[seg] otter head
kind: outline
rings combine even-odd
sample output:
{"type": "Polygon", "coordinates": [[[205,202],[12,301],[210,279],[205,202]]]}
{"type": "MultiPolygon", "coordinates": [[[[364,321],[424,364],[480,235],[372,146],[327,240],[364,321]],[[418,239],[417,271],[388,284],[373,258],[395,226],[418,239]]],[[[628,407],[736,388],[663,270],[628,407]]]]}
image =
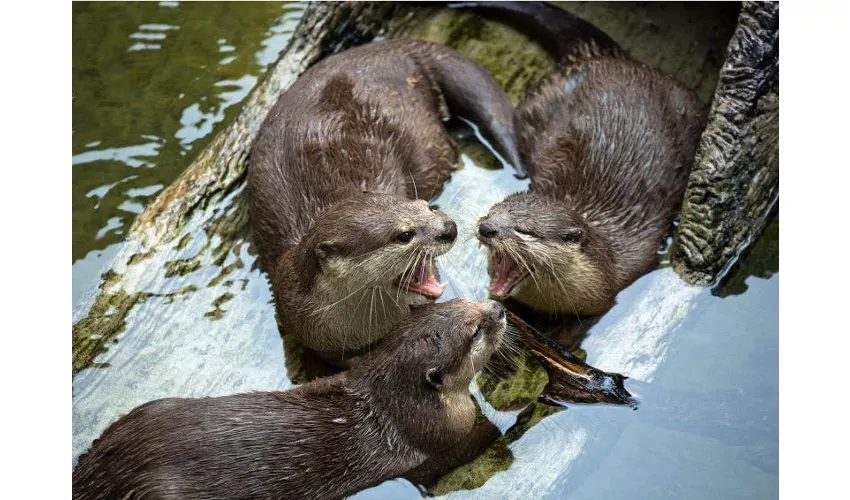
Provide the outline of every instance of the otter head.
{"type": "Polygon", "coordinates": [[[308,346],[321,351],[351,350],[371,344],[384,336],[390,327],[409,313],[409,307],[431,302],[442,294],[444,287],[439,281],[434,258],[450,249],[457,236],[456,224],[447,216],[430,208],[427,202],[382,194],[364,194],[345,199],[321,213],[298,246],[297,273],[301,294],[308,297],[313,321],[317,321],[325,332],[319,338],[307,339],[308,346]]]}
{"type": "Polygon", "coordinates": [[[438,282],[435,261],[436,257],[450,249],[457,236],[456,224],[447,216],[434,210],[423,200],[410,200],[389,195],[369,194],[346,199],[321,214],[302,242],[303,262],[310,276],[317,282],[322,282],[325,286],[348,293],[368,287],[380,287],[393,292],[402,291],[415,297],[433,300],[441,296],[444,286],[438,282]]]}
{"type": "Polygon", "coordinates": [[[489,249],[490,296],[502,299],[510,297],[535,309],[553,313],[578,314],[603,314],[613,303],[615,280],[612,275],[614,267],[613,255],[604,235],[586,222],[574,209],[569,199],[557,200],[531,193],[516,193],[492,207],[487,215],[479,220],[475,236],[489,249]]]}
{"type": "Polygon", "coordinates": [[[387,409],[396,425],[417,448],[434,452],[447,447],[467,434],[474,424],[476,411],[469,393],[469,386],[474,375],[484,367],[490,358],[505,342],[506,328],[506,313],[503,305],[491,300],[477,302],[460,299],[454,299],[447,302],[418,308],[397,327],[395,332],[375,355],[355,368],[351,377],[367,379],[369,386],[366,391],[380,407],[387,409]]]}
{"type": "Polygon", "coordinates": [[[413,315],[404,325],[403,341],[415,345],[419,355],[407,365],[418,376],[428,389],[444,395],[461,393],[466,395],[473,376],[484,367],[490,358],[502,344],[506,325],[506,312],[502,305],[492,300],[478,302],[461,299],[454,299],[448,302],[434,305],[413,315]]]}

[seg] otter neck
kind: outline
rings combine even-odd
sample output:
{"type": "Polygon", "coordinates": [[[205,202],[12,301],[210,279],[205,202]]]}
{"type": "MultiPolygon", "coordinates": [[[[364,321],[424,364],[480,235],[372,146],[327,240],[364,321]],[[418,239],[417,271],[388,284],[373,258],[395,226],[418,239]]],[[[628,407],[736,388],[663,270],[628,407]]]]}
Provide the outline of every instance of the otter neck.
{"type": "Polygon", "coordinates": [[[333,325],[335,329],[344,330],[348,335],[343,335],[344,343],[339,345],[329,345],[325,351],[330,351],[361,348],[372,344],[385,337],[391,327],[403,320],[409,314],[410,308],[409,294],[401,292],[397,295],[384,287],[373,285],[350,287],[343,283],[336,283],[319,274],[310,293],[311,299],[317,305],[313,317],[322,324],[333,325]]]}
{"type": "Polygon", "coordinates": [[[596,268],[588,265],[585,256],[580,255],[572,259],[573,265],[557,266],[558,277],[554,277],[546,273],[538,273],[533,279],[529,277],[524,281],[513,295],[515,299],[531,306],[536,310],[553,313],[564,313],[586,315],[604,314],[613,304],[611,290],[603,272],[596,268]],[[552,293],[553,289],[559,293],[552,293]]]}
{"type": "Polygon", "coordinates": [[[278,313],[286,316],[287,309],[303,311],[307,324],[289,326],[303,332],[299,340],[328,359],[341,359],[350,352],[355,352],[371,345],[382,339],[392,327],[408,315],[412,298],[410,294],[389,289],[374,283],[366,284],[337,269],[328,271],[321,265],[310,250],[309,242],[303,242],[285,251],[278,264],[279,287],[286,287],[287,293],[278,295],[288,301],[278,313]]]}

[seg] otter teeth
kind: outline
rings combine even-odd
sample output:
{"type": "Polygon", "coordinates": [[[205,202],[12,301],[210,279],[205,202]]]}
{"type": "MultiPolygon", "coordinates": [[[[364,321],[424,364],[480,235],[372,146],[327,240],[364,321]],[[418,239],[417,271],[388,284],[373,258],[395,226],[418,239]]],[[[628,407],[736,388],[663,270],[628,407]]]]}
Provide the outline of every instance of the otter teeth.
{"type": "Polygon", "coordinates": [[[530,274],[519,268],[516,262],[508,258],[501,258],[493,261],[494,270],[490,290],[490,294],[495,297],[507,297],[516,286],[518,284],[530,274]]]}

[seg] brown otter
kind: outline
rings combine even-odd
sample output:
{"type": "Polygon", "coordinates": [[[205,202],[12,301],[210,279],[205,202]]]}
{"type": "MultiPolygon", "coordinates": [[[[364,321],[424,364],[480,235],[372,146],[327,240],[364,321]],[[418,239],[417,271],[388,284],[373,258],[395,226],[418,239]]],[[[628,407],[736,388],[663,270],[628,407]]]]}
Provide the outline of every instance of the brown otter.
{"type": "Polygon", "coordinates": [[[417,469],[433,457],[438,459],[468,435],[477,415],[468,387],[475,372],[481,369],[503,342],[506,322],[504,308],[495,301],[474,302],[457,299],[419,309],[402,322],[390,338],[353,370],[317,380],[285,392],[253,393],[202,399],[162,399],[139,406],[107,429],[73,471],[73,499],[154,498],[218,499],[225,498],[339,498],[417,469]]]}
{"type": "Polygon", "coordinates": [[[251,152],[248,180],[251,225],[261,262],[269,276],[281,327],[330,361],[339,362],[344,355],[376,343],[414,307],[439,298],[444,288],[438,281],[433,259],[450,248],[456,237],[456,224],[443,214],[432,211],[426,201],[438,193],[456,161],[455,145],[441,122],[450,112],[477,124],[501,155],[519,169],[512,119],[513,106],[486,69],[450,48],[429,42],[404,40],[373,43],[332,56],[311,67],[281,96],[262,125],[251,152]]]}
{"type": "Polygon", "coordinates": [[[678,212],[706,114],[695,94],[661,72],[633,60],[601,30],[559,8],[540,2],[473,2],[462,6],[500,13],[500,17],[536,35],[559,62],[559,69],[528,94],[516,108],[514,120],[521,160],[531,176],[530,192],[514,194],[497,204],[478,223],[477,238],[489,248],[492,297],[510,297],[540,312],[594,316],[606,312],[614,303],[617,293],[657,264],[658,251],[678,212]]]}

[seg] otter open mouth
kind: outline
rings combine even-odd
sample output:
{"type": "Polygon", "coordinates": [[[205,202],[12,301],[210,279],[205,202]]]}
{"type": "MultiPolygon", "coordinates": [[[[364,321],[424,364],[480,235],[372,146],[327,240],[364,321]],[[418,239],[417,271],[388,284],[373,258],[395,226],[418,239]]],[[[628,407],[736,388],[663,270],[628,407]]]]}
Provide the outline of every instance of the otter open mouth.
{"type": "Polygon", "coordinates": [[[447,285],[439,283],[433,271],[435,268],[434,264],[423,261],[416,266],[409,274],[404,274],[395,280],[396,285],[404,287],[407,291],[419,294],[429,299],[435,300],[441,296],[447,285]]]}
{"type": "Polygon", "coordinates": [[[528,271],[521,268],[514,259],[502,254],[493,254],[490,261],[491,277],[490,294],[495,297],[504,298],[508,296],[515,287],[530,275],[528,271]]]}

